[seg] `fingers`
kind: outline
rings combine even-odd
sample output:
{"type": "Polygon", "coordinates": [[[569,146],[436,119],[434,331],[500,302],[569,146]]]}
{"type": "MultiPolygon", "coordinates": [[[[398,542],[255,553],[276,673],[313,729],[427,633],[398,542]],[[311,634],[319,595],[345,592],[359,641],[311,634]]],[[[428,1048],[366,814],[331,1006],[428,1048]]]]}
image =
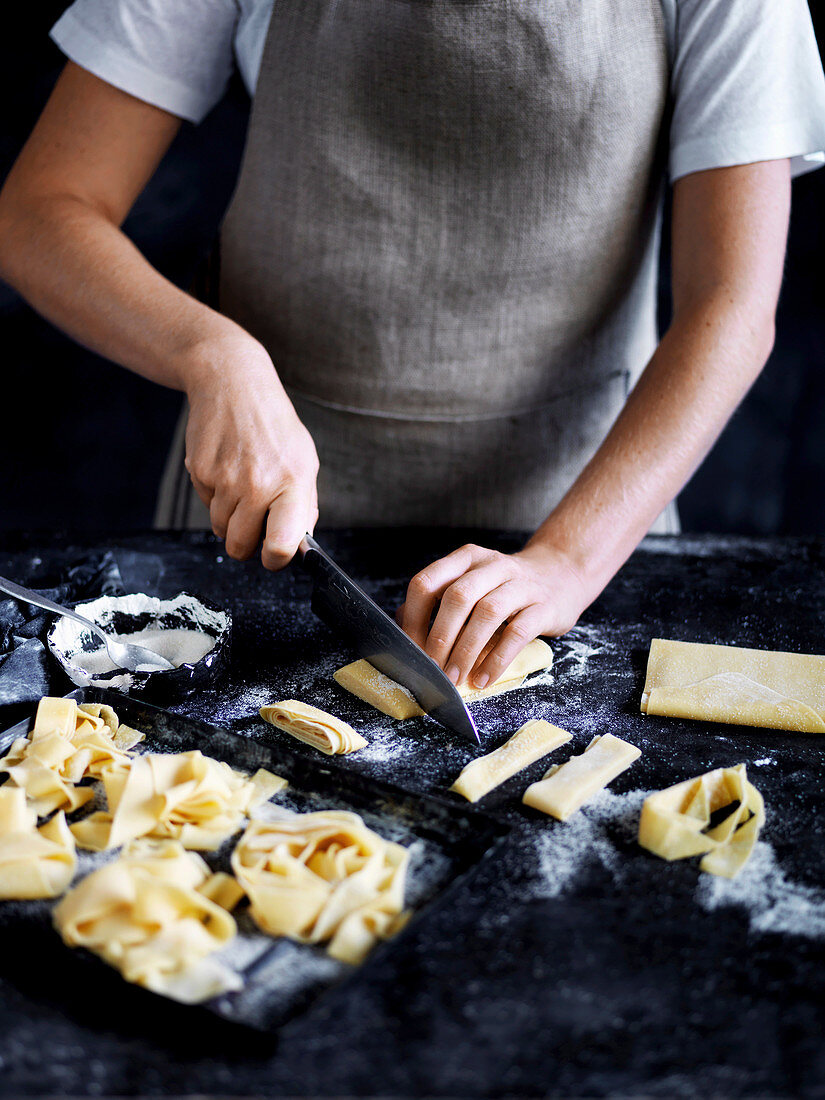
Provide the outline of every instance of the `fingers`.
{"type": "Polygon", "coordinates": [[[436,616],[425,642],[425,651],[444,668],[449,678],[456,684],[462,681],[462,666],[465,675],[471,669],[482,646],[502,623],[505,617],[500,608],[498,599],[492,595],[506,579],[506,560],[502,557],[471,569],[444,590],[436,616]],[[459,636],[470,618],[474,619],[474,626],[471,632],[471,649],[474,639],[478,638],[478,644],[472,653],[464,651],[464,666],[453,649],[459,636]]]}
{"type": "MultiPolygon", "coordinates": [[[[475,669],[478,676],[483,661],[493,647],[491,643],[493,639],[499,644],[501,634],[506,627],[507,621],[523,609],[528,598],[524,585],[512,580],[504,583],[488,592],[479,599],[454,644],[449,656],[449,664],[454,673],[456,683],[463,683],[475,669]]],[[[473,675],[474,686],[483,687],[487,684],[479,684],[473,675]]]]}
{"type": "Polygon", "coordinates": [[[281,569],[292,560],[305,533],[313,529],[317,516],[317,504],[313,491],[307,486],[291,484],[270,504],[266,525],[266,530],[261,557],[264,567],[273,571],[281,569]]]}
{"type": "Polygon", "coordinates": [[[478,688],[483,688],[499,679],[526,645],[542,632],[542,620],[545,612],[540,605],[531,605],[515,615],[504,628],[499,639],[472,675],[472,684],[478,688]]]}
{"type": "Polygon", "coordinates": [[[413,577],[408,587],[400,624],[407,634],[424,649],[429,631],[431,618],[437,602],[447,587],[465,573],[479,556],[487,552],[476,546],[466,545],[433,563],[413,577]]]}
{"type": "MultiPolygon", "coordinates": [[[[254,554],[260,541],[267,510],[247,498],[240,501],[231,516],[224,530],[223,536],[228,555],[237,560],[246,560],[254,554]]],[[[216,534],[221,534],[216,528],[216,534]]]]}

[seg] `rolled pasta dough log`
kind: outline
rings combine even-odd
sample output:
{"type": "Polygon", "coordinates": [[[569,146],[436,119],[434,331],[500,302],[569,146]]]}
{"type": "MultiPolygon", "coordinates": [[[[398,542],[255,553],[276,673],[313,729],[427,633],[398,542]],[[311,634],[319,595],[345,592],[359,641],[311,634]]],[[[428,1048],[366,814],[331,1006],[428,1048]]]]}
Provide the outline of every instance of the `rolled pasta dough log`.
{"type": "Polygon", "coordinates": [[[825,656],[655,639],[651,643],[646,679],[641,705],[642,713],[807,732],[825,732],[825,656]]]}
{"type": "Polygon", "coordinates": [[[668,862],[703,854],[700,867],[703,871],[731,878],[739,872],[750,856],[765,818],[763,801],[760,793],[747,779],[745,764],[727,768],[717,769],[650,795],[643,804],[639,825],[638,841],[641,846],[668,862]],[[709,828],[712,813],[734,802],[739,804],[716,828],[709,828]]]}
{"type": "MultiPolygon", "coordinates": [[[[338,684],[391,718],[400,719],[423,716],[424,712],[408,690],[377,670],[364,659],[348,664],[334,673],[334,678],[338,684]]],[[[553,656],[550,646],[541,639],[536,639],[527,645],[498,679],[483,689],[476,689],[465,683],[458,686],[459,693],[468,703],[520,687],[529,673],[551,668],[553,656]]]]}
{"type": "Polygon", "coordinates": [[[517,730],[508,741],[492,752],[469,763],[462,771],[451,788],[471,802],[475,802],[512,776],[571,739],[572,735],[544,720],[529,720],[517,730]]]}
{"type": "Polygon", "coordinates": [[[315,707],[296,700],[287,700],[259,708],[264,720],[310,746],[328,755],[349,753],[365,747],[368,742],[347,723],[315,707]]]}
{"type": "Polygon", "coordinates": [[[527,788],[523,797],[524,803],[562,821],[566,820],[598,791],[604,787],[630,766],[642,754],[638,748],[610,734],[594,737],[583,754],[571,757],[565,764],[550,770],[543,779],[527,788]]]}

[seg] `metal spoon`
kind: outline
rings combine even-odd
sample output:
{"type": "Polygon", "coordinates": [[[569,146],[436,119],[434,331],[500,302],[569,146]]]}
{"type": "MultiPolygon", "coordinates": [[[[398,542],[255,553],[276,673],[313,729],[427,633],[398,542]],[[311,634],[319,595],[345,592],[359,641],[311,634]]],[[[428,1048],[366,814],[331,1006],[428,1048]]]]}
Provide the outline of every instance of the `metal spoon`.
{"type": "Polygon", "coordinates": [[[102,640],[112,660],[117,667],[129,671],[155,671],[172,669],[176,667],[165,658],[141,646],[129,643],[122,643],[115,640],[101,628],[83,616],[37,593],[0,576],[0,591],[4,591],[14,597],[44,609],[75,620],[84,625],[102,640]]]}

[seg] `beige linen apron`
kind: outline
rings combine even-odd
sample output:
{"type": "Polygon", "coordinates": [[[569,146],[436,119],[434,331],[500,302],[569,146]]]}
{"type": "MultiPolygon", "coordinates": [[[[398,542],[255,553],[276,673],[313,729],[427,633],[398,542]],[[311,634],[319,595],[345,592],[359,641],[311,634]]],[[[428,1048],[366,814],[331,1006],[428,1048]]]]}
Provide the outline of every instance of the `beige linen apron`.
{"type": "MultiPolygon", "coordinates": [[[[533,529],[550,513],[603,440],[654,348],[662,135],[669,74],[660,0],[274,0],[239,183],[221,233],[220,308],[263,342],[320,455],[320,523],[335,526],[436,524],[533,529]]],[[[157,518],[162,525],[208,526],[208,515],[181,473],[183,429],[180,425],[157,518]]],[[[656,528],[675,529],[675,509],[656,528]]]]}

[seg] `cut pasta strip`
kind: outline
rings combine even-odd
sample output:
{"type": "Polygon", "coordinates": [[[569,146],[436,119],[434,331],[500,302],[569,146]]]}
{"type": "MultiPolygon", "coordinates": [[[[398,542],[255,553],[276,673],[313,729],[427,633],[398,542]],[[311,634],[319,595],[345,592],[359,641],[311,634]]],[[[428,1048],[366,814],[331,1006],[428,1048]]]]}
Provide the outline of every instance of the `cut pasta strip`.
{"type": "Polygon", "coordinates": [[[264,720],[310,746],[328,755],[349,753],[365,747],[368,742],[347,723],[315,707],[296,700],[286,700],[260,709],[260,715],[264,720]]]}
{"type": "Polygon", "coordinates": [[[387,841],[365,826],[358,814],[341,811],[325,811],[292,815],[276,822],[251,821],[232,855],[232,868],[250,899],[252,916],[262,929],[273,936],[285,936],[307,943],[327,942],[329,955],[352,964],[360,962],[379,939],[391,937],[403,924],[404,883],[409,854],[401,845],[387,841]]]}
{"type": "Polygon", "coordinates": [[[541,719],[529,721],[520,727],[504,744],[494,751],[467,764],[450,788],[471,802],[475,802],[511,777],[571,739],[571,734],[541,719]]]}
{"type": "Polygon", "coordinates": [[[630,766],[642,754],[638,748],[610,734],[593,737],[584,753],[573,757],[564,764],[550,769],[542,780],[528,787],[523,797],[524,803],[562,821],[566,820],[595,794],[630,766]]]}
{"type": "Polygon", "coordinates": [[[75,843],[66,823],[64,814],[60,812],[38,829],[36,811],[26,804],[25,790],[8,784],[0,788],[0,899],[33,899],[54,897],[64,892],[70,883],[76,867],[75,843]]]}
{"type": "Polygon", "coordinates": [[[825,733],[825,656],[656,639],[651,644],[641,708],[643,713],[814,733],[825,733]]]}
{"type": "Polygon", "coordinates": [[[703,855],[700,866],[703,871],[730,878],[738,874],[750,856],[765,818],[763,799],[758,790],[748,781],[744,763],[733,767],[717,769],[650,795],[644,802],[640,819],[638,840],[641,846],[668,861],[703,855]],[[712,814],[735,802],[735,808],[719,825],[709,829],[712,814]]]}
{"type": "MultiPolygon", "coordinates": [[[[363,659],[349,664],[334,672],[334,678],[339,685],[388,716],[397,719],[405,719],[422,716],[424,712],[408,690],[380,672],[363,659]]],[[[459,693],[466,701],[471,702],[521,687],[529,674],[552,667],[553,654],[550,646],[541,639],[536,639],[527,645],[498,679],[483,689],[476,689],[465,683],[458,686],[459,693]]]]}
{"type": "Polygon", "coordinates": [[[0,772],[6,771],[12,785],[23,789],[39,816],[45,816],[57,809],[73,811],[92,799],[93,793],[88,789],[75,786],[85,777],[100,778],[111,767],[128,765],[132,755],[129,750],[146,736],[117,721],[115,711],[103,704],[87,704],[79,707],[73,699],[45,697],[40,700],[31,734],[15,740],[0,764],[0,772]]]}
{"type": "Polygon", "coordinates": [[[284,779],[261,768],[249,779],[226,764],[205,756],[198,750],[176,754],[148,754],[134,758],[127,766],[108,768],[102,777],[110,812],[99,811],[71,827],[79,847],[100,851],[144,835],[179,839],[186,849],[216,849],[225,839],[241,829],[247,813],[288,785],[284,779]]]}
{"type": "Polygon", "coordinates": [[[196,1003],[243,986],[239,976],[209,956],[226,945],[236,934],[236,922],[218,898],[232,905],[232,893],[226,891],[225,876],[213,876],[202,859],[175,840],[149,841],[133,841],[118,860],[85,877],[54,909],[54,923],[67,945],[89,949],[120,971],[125,979],[184,1003],[196,1003]]]}

